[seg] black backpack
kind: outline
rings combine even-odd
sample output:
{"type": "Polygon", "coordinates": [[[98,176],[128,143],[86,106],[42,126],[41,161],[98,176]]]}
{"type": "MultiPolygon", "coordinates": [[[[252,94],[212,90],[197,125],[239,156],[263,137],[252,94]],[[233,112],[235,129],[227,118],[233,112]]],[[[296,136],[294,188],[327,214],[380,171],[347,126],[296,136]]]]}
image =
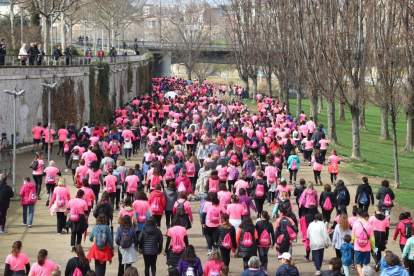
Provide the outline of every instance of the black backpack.
{"type": "Polygon", "coordinates": [[[122,235],[120,241],[120,245],[123,249],[131,247],[132,243],[132,240],[129,233],[129,230],[123,229],[122,230],[122,235]]]}
{"type": "Polygon", "coordinates": [[[409,238],[412,236],[412,224],[411,222],[409,223],[404,223],[405,228],[404,231],[403,236],[408,239],[409,238]]]}
{"type": "Polygon", "coordinates": [[[187,201],[182,202],[178,202],[177,200],[177,204],[176,211],[177,216],[182,216],[186,214],[185,212],[185,208],[184,203],[187,201]]]}

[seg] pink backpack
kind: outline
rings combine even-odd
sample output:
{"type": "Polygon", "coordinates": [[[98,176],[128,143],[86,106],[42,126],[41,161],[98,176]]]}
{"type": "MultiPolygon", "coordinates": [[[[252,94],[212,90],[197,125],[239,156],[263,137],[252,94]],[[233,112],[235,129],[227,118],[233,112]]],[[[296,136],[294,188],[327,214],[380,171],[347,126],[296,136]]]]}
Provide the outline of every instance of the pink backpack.
{"type": "Polygon", "coordinates": [[[290,226],[286,226],[286,229],[289,236],[289,238],[291,242],[297,239],[297,234],[290,226]]]}
{"type": "Polygon", "coordinates": [[[253,245],[253,241],[252,234],[250,232],[246,231],[245,230],[243,237],[242,243],[244,247],[249,248],[253,245]]]}
{"type": "Polygon", "coordinates": [[[219,210],[218,210],[214,208],[213,210],[212,208],[209,214],[209,219],[210,223],[215,224],[221,223],[220,222],[220,214],[219,210]]]}
{"type": "Polygon", "coordinates": [[[70,215],[69,219],[73,222],[78,222],[80,218],[77,207],[76,206],[72,206],[70,213],[70,215]]]}
{"type": "Polygon", "coordinates": [[[72,275],[73,276],[83,276],[82,272],[81,271],[78,267],[76,267],[72,275]]]}
{"type": "Polygon", "coordinates": [[[119,150],[119,142],[117,141],[112,141],[111,154],[118,154],[119,150]]]}
{"type": "Polygon", "coordinates": [[[361,227],[362,225],[363,231],[358,235],[357,240],[357,242],[360,247],[365,247],[369,242],[370,237],[369,236],[366,231],[362,223],[360,221],[361,227]]]}
{"type": "MultiPolygon", "coordinates": [[[[169,180],[174,178],[174,171],[173,173],[174,166],[169,166],[164,170],[166,170],[165,179],[169,180]]],[[[172,159],[173,161],[173,158],[172,159]]]]}
{"type": "Polygon", "coordinates": [[[183,240],[180,235],[179,231],[173,231],[172,235],[174,236],[172,244],[172,249],[173,253],[179,253],[183,251],[185,247],[185,244],[183,240]]]}
{"type": "Polygon", "coordinates": [[[218,176],[219,176],[220,181],[226,181],[227,179],[227,167],[222,168],[219,172],[218,176]]]}
{"type": "Polygon", "coordinates": [[[64,147],[64,153],[68,153],[69,151],[69,145],[66,143],[64,147]]]}
{"type": "Polygon", "coordinates": [[[242,161],[245,162],[248,160],[248,156],[247,152],[244,152],[242,157],[242,161]]]}
{"type": "Polygon", "coordinates": [[[277,154],[274,158],[274,162],[277,164],[280,164],[282,161],[282,156],[278,155],[277,154]]]}
{"type": "Polygon", "coordinates": [[[290,169],[293,170],[297,170],[297,164],[295,160],[292,160],[291,167],[290,169]]]}
{"type": "Polygon", "coordinates": [[[264,185],[259,183],[258,183],[255,190],[255,195],[258,197],[263,197],[265,192],[264,185]]]}
{"type": "Polygon", "coordinates": [[[108,171],[111,167],[111,164],[109,163],[106,164],[105,172],[108,173],[108,171]]]}
{"type": "Polygon", "coordinates": [[[393,204],[393,202],[389,194],[386,194],[383,202],[383,205],[387,207],[391,207],[393,204]]]}
{"type": "Polygon", "coordinates": [[[251,148],[253,149],[257,149],[258,145],[256,141],[253,141],[251,148]]]}
{"type": "Polygon", "coordinates": [[[243,216],[245,216],[249,215],[249,209],[246,203],[245,202],[241,202],[243,203],[241,204],[243,208],[243,216]]]}
{"type": "Polygon", "coordinates": [[[115,186],[114,182],[110,182],[108,183],[107,181],[106,185],[106,189],[107,193],[111,193],[116,192],[115,190],[115,186]]]}
{"type": "Polygon", "coordinates": [[[324,210],[328,211],[332,210],[333,207],[331,201],[329,197],[327,197],[324,203],[323,208],[324,210]]]}
{"type": "Polygon", "coordinates": [[[61,194],[63,193],[58,191],[57,194],[57,199],[56,203],[57,207],[62,207],[64,206],[66,202],[65,197],[61,194]]]}
{"type": "Polygon", "coordinates": [[[272,183],[273,184],[276,180],[276,168],[272,166],[269,167],[269,171],[268,180],[267,178],[268,183],[272,183]]]}
{"type": "Polygon", "coordinates": [[[260,151],[260,152],[262,155],[266,155],[266,150],[265,146],[261,146],[260,151]]]}
{"type": "Polygon", "coordinates": [[[265,247],[270,246],[271,243],[270,238],[269,232],[268,232],[266,228],[261,234],[259,238],[259,243],[260,245],[265,247]]]}
{"type": "Polygon", "coordinates": [[[231,249],[232,247],[232,242],[230,234],[231,233],[227,233],[224,238],[222,242],[222,246],[226,249],[231,249]]]}
{"type": "Polygon", "coordinates": [[[147,216],[146,217],[146,212],[144,212],[143,208],[139,208],[139,210],[137,216],[137,221],[140,223],[146,222],[147,216]]]}
{"type": "Polygon", "coordinates": [[[152,213],[156,212],[160,212],[161,210],[161,203],[159,197],[155,197],[155,198],[150,207],[152,213]]]}
{"type": "Polygon", "coordinates": [[[209,192],[218,192],[219,181],[220,181],[219,179],[215,180],[212,180],[210,177],[209,182],[209,192]]]}

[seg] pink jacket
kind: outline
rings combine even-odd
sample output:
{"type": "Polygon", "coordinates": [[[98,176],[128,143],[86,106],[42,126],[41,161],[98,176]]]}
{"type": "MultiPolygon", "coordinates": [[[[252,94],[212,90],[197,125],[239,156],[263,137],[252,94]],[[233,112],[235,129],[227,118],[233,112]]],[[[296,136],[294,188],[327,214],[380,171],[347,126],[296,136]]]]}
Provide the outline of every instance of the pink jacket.
{"type": "Polygon", "coordinates": [[[35,183],[27,182],[22,186],[22,187],[19,193],[19,196],[22,198],[21,205],[26,205],[33,204],[29,202],[30,198],[31,194],[35,193],[36,195],[36,188],[34,184],[35,183]]]}
{"type": "Polygon", "coordinates": [[[191,193],[191,194],[195,194],[194,193],[192,189],[191,182],[189,178],[190,177],[186,177],[178,176],[175,181],[176,188],[178,189],[181,182],[183,182],[183,183],[186,188],[186,192],[187,196],[191,193]]]}
{"type": "Polygon", "coordinates": [[[53,216],[53,212],[65,212],[67,209],[67,205],[69,201],[71,198],[69,189],[70,188],[66,187],[59,186],[54,189],[53,195],[51,199],[49,207],[50,206],[51,206],[50,211],[53,216]],[[58,192],[62,196],[66,198],[65,205],[61,207],[59,207],[55,204],[54,204],[57,200],[57,196],[58,192]]]}
{"type": "Polygon", "coordinates": [[[407,239],[404,235],[405,231],[405,226],[404,224],[412,223],[412,227],[413,229],[414,227],[414,223],[410,222],[412,221],[409,219],[404,219],[404,220],[399,222],[395,230],[393,237],[394,240],[396,240],[398,236],[399,233],[400,235],[399,244],[404,245],[407,243],[407,239]]]}

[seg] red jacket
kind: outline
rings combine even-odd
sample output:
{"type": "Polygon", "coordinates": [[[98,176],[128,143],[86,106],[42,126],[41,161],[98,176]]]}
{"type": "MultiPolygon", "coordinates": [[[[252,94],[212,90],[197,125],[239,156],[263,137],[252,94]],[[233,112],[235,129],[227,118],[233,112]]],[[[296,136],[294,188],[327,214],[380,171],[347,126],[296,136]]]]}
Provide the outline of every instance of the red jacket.
{"type": "Polygon", "coordinates": [[[396,240],[398,236],[399,233],[400,235],[399,244],[404,245],[406,244],[407,240],[408,239],[404,236],[405,232],[405,224],[412,223],[412,228],[413,230],[414,228],[414,223],[410,222],[412,221],[409,219],[404,219],[403,221],[399,222],[395,230],[393,237],[394,240],[396,240]]]}
{"type": "Polygon", "coordinates": [[[178,187],[182,181],[186,189],[186,191],[187,197],[191,192],[191,194],[195,194],[194,193],[192,189],[191,182],[189,178],[190,177],[182,177],[181,175],[177,177],[175,181],[176,188],[178,191],[178,187]]]}
{"type": "Polygon", "coordinates": [[[151,215],[163,215],[163,213],[165,209],[166,203],[165,196],[162,192],[158,190],[154,190],[154,191],[150,193],[149,197],[148,202],[150,206],[150,208],[155,199],[156,198],[158,197],[160,201],[161,205],[161,211],[151,213],[153,214],[151,215]]]}

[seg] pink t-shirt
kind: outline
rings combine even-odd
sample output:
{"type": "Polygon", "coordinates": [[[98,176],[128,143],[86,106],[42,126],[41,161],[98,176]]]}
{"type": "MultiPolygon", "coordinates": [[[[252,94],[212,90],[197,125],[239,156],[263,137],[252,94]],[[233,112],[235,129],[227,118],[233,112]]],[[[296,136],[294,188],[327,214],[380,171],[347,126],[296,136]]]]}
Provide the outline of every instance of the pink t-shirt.
{"type": "Polygon", "coordinates": [[[365,246],[361,247],[358,243],[358,238],[362,231],[365,229],[370,237],[374,237],[373,227],[372,227],[370,223],[366,221],[361,220],[359,221],[354,222],[352,230],[352,235],[355,237],[354,248],[355,251],[366,252],[370,252],[371,250],[371,245],[370,240],[365,246]]]}
{"type": "MultiPolygon", "coordinates": [[[[348,221],[351,227],[353,227],[354,222],[358,221],[358,217],[356,216],[352,216],[354,217],[350,217],[349,216],[348,221]]],[[[339,222],[339,217],[338,219],[338,224],[339,222]]]]}
{"type": "Polygon", "coordinates": [[[61,128],[63,129],[59,129],[58,134],[59,138],[59,142],[64,142],[66,139],[68,134],[68,130],[61,128]]]}
{"type": "Polygon", "coordinates": [[[138,176],[134,175],[130,175],[126,177],[125,180],[127,183],[127,187],[126,189],[128,193],[135,193],[137,190],[137,184],[139,181],[139,180],[138,176]]]}
{"type": "Polygon", "coordinates": [[[243,207],[241,204],[232,203],[227,206],[227,214],[228,214],[230,219],[240,219],[244,212],[243,207]]]}
{"type": "Polygon", "coordinates": [[[44,161],[41,159],[36,160],[38,161],[38,166],[37,170],[33,170],[33,173],[31,174],[36,175],[41,175],[43,174],[42,169],[42,165],[43,167],[44,161]]]}
{"type": "Polygon", "coordinates": [[[90,163],[97,160],[97,158],[96,154],[90,151],[86,151],[88,152],[83,153],[81,158],[86,162],[84,163],[88,166],[90,166],[90,163]]]}
{"type": "Polygon", "coordinates": [[[148,201],[141,200],[138,200],[134,201],[132,206],[135,212],[144,212],[146,213],[149,209],[150,207],[148,201]]]}
{"type": "Polygon", "coordinates": [[[243,188],[247,191],[247,189],[249,186],[247,182],[243,180],[239,180],[235,182],[234,187],[236,189],[235,193],[238,197],[239,195],[239,191],[242,187],[243,188]]]}
{"type": "Polygon", "coordinates": [[[214,223],[210,222],[210,214],[211,210],[216,209],[220,212],[222,213],[226,213],[227,212],[226,210],[221,204],[217,206],[213,205],[212,202],[209,202],[205,204],[203,209],[203,213],[206,213],[206,225],[209,227],[218,227],[221,223],[222,222],[216,223],[214,223]]]}
{"type": "Polygon", "coordinates": [[[92,185],[100,185],[100,176],[102,173],[100,169],[94,172],[90,168],[87,172],[89,179],[89,184],[92,185]]]}
{"type": "Polygon", "coordinates": [[[184,238],[187,234],[187,229],[181,226],[174,226],[167,230],[167,234],[165,234],[171,238],[171,244],[174,244],[175,241],[177,236],[179,236],[183,242],[184,240],[184,238]]]}
{"type": "Polygon", "coordinates": [[[45,260],[45,262],[42,267],[37,262],[32,265],[30,270],[29,275],[36,276],[50,276],[52,271],[56,269],[57,269],[57,267],[55,263],[53,261],[49,260],[45,260]]]}
{"type": "Polygon", "coordinates": [[[231,192],[227,191],[219,191],[217,194],[219,200],[221,205],[225,208],[227,208],[227,205],[230,204],[231,194],[231,192]]]}
{"type": "Polygon", "coordinates": [[[29,259],[27,255],[19,252],[17,256],[10,254],[6,257],[5,263],[8,264],[9,264],[11,272],[12,271],[26,270],[25,269],[25,265],[29,263],[29,259]]]}
{"type": "Polygon", "coordinates": [[[387,227],[389,228],[389,221],[387,217],[384,218],[384,220],[380,220],[375,217],[376,216],[371,216],[368,221],[372,226],[373,227],[373,231],[378,231],[385,232],[387,227]]]}
{"type": "Polygon", "coordinates": [[[280,198],[282,197],[282,193],[285,191],[286,191],[288,195],[287,196],[289,199],[289,193],[291,190],[289,185],[286,185],[284,188],[282,185],[278,185],[276,189],[278,192],[278,196],[276,197],[280,198]]]}
{"type": "Polygon", "coordinates": [[[76,168],[76,172],[77,174],[80,178],[81,179],[85,176],[86,176],[87,173],[89,169],[87,166],[80,166],[76,168]]]}
{"type": "Polygon", "coordinates": [[[76,198],[72,199],[68,202],[67,209],[76,208],[77,208],[78,212],[78,214],[85,214],[85,211],[88,211],[88,206],[85,200],[79,198],[76,198]]]}
{"type": "Polygon", "coordinates": [[[322,150],[326,150],[327,148],[328,141],[324,139],[323,139],[319,141],[321,151],[322,150]]]}
{"type": "Polygon", "coordinates": [[[35,126],[32,130],[33,135],[33,139],[41,139],[41,133],[43,129],[43,128],[39,126],[35,126]]]}
{"type": "Polygon", "coordinates": [[[84,195],[82,199],[87,203],[88,207],[92,206],[92,203],[95,198],[95,197],[94,193],[92,189],[88,187],[81,187],[83,188],[79,188],[84,191],[84,195]]]}
{"type": "Polygon", "coordinates": [[[214,267],[214,270],[220,273],[222,266],[224,266],[224,263],[222,262],[218,263],[217,264],[215,260],[210,260],[206,262],[204,268],[204,275],[210,275],[210,269],[211,271],[214,267]]]}
{"type": "Polygon", "coordinates": [[[47,184],[56,184],[57,180],[57,174],[59,171],[59,169],[53,166],[48,166],[50,167],[46,167],[44,171],[46,173],[45,182],[47,184]]]}
{"type": "Polygon", "coordinates": [[[104,179],[104,180],[106,184],[106,189],[107,193],[112,193],[116,192],[116,187],[117,177],[113,175],[107,175],[104,179]],[[109,188],[109,192],[108,190],[109,188]]]}

